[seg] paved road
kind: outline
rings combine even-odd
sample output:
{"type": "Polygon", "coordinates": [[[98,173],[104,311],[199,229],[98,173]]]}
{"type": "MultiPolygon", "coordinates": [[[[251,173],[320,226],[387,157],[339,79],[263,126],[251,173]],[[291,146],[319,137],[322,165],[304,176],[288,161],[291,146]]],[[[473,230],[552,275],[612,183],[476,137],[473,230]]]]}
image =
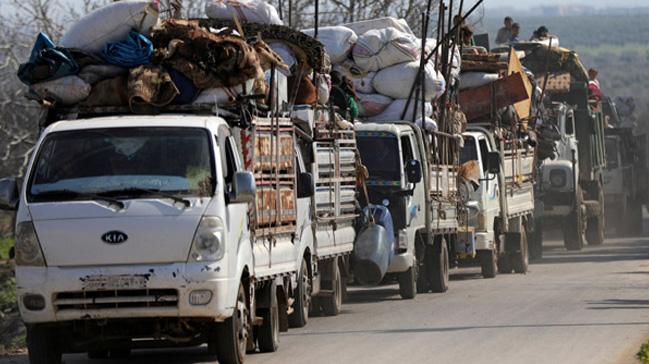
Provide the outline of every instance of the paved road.
{"type": "MultiPolygon", "coordinates": [[[[323,363],[499,363],[635,363],[633,355],[643,340],[649,337],[649,239],[608,240],[604,246],[587,249],[579,253],[567,253],[555,242],[545,250],[545,259],[531,266],[528,275],[501,275],[491,280],[480,279],[477,269],[454,270],[450,289],[448,293],[419,295],[414,300],[404,301],[399,298],[396,286],[383,286],[372,289],[352,289],[343,313],[337,317],[312,318],[305,329],[292,330],[282,335],[279,352],[272,354],[254,354],[247,357],[250,364],[323,363]]],[[[135,354],[127,363],[210,363],[203,349],[194,350],[135,354]]],[[[65,361],[70,364],[91,363],[83,356],[68,356],[65,361]]],[[[26,363],[25,358],[14,358],[14,363],[26,363]]]]}

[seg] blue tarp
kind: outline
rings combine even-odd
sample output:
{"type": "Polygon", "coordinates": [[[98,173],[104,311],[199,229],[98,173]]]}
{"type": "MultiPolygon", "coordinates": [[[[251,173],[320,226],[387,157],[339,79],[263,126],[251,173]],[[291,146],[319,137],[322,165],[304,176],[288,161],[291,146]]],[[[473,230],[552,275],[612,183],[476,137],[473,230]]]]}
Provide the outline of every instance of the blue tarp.
{"type": "Polygon", "coordinates": [[[39,33],[33,48],[28,62],[20,65],[18,72],[19,79],[25,84],[30,85],[59,78],[79,73],[80,67],[69,52],[63,48],[57,48],[55,45],[45,33],[39,33]]]}
{"type": "Polygon", "coordinates": [[[133,68],[142,65],[150,64],[153,51],[153,44],[147,37],[137,32],[131,31],[125,40],[119,42],[107,44],[102,51],[102,58],[107,62],[111,64],[127,68],[133,68]]]}

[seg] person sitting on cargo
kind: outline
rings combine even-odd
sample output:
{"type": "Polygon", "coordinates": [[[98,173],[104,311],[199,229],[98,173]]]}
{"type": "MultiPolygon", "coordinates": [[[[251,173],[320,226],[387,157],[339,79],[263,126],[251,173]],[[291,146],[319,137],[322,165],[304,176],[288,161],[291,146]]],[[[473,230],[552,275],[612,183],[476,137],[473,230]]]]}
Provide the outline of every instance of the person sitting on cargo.
{"type": "Polygon", "coordinates": [[[468,26],[462,26],[461,31],[460,29],[461,45],[464,47],[471,47],[475,46],[475,43],[473,37],[473,30],[468,26]]]}
{"type": "Polygon", "coordinates": [[[512,36],[512,32],[513,20],[511,17],[507,16],[504,20],[504,27],[500,28],[497,34],[496,40],[495,40],[498,45],[507,43],[511,40],[512,36]]]}
{"type": "Polygon", "coordinates": [[[511,32],[511,37],[509,41],[509,43],[516,43],[520,41],[519,37],[520,33],[520,27],[519,23],[515,23],[512,25],[511,32]]]}
{"type": "Polygon", "coordinates": [[[534,31],[532,36],[530,40],[533,41],[540,41],[545,40],[549,38],[549,31],[547,27],[545,26],[541,26],[535,31],[534,31]]]}
{"type": "Polygon", "coordinates": [[[590,68],[588,71],[589,77],[588,90],[589,88],[589,99],[600,102],[603,96],[601,89],[599,80],[597,78],[598,74],[598,70],[594,68],[590,68]]]}

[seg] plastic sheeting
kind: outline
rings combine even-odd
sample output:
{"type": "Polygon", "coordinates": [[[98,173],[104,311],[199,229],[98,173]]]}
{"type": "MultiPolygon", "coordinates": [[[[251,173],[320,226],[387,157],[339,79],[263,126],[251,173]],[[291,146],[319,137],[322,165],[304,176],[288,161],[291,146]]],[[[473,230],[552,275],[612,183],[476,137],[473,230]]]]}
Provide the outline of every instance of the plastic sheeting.
{"type": "Polygon", "coordinates": [[[126,39],[115,43],[110,43],[106,45],[102,52],[102,56],[106,62],[115,65],[128,68],[131,68],[150,63],[153,52],[153,44],[147,37],[139,33],[131,31],[128,35],[126,39]]]}

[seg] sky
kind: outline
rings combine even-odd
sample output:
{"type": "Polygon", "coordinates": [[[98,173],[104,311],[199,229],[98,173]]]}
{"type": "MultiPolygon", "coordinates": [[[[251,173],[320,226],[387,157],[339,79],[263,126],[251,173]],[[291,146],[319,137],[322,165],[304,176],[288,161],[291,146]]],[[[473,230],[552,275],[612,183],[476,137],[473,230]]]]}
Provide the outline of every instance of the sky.
{"type": "Polygon", "coordinates": [[[618,7],[649,6],[649,0],[545,0],[541,1],[537,0],[485,0],[484,2],[486,7],[514,7],[524,9],[532,7],[552,5],[586,5],[602,7],[613,6],[618,7]]]}

